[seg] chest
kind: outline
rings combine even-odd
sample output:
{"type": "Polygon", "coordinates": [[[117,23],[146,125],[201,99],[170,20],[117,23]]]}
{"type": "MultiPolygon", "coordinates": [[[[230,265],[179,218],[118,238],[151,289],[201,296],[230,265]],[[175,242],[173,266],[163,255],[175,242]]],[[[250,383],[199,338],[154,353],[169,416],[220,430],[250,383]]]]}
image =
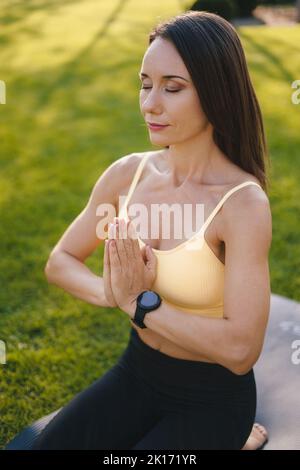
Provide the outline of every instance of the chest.
{"type": "MultiPolygon", "coordinates": [[[[163,180],[160,176],[160,185],[156,182],[154,177],[149,177],[140,181],[128,203],[127,210],[128,217],[135,220],[140,239],[155,249],[166,252],[180,246],[199,232],[205,221],[216,206],[222,195],[221,189],[215,191],[209,190],[202,190],[192,185],[179,191],[171,188],[168,179],[163,180]]],[[[224,264],[225,260],[225,243],[218,237],[222,231],[222,209],[216,215],[205,231],[205,240],[216,257],[224,264]]]]}

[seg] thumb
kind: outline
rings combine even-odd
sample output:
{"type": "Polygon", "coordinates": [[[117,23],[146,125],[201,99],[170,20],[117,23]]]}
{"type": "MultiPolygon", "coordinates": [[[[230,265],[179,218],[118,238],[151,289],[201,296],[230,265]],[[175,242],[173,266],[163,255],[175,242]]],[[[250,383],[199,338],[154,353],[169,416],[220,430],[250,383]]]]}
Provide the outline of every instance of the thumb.
{"type": "Polygon", "coordinates": [[[146,262],[146,266],[149,270],[154,271],[156,270],[157,264],[157,259],[150,246],[148,245],[147,244],[145,248],[146,262]]]}
{"type": "Polygon", "coordinates": [[[146,245],[142,247],[141,250],[142,258],[145,264],[146,264],[147,260],[148,260],[147,257],[147,245],[146,245]]]}

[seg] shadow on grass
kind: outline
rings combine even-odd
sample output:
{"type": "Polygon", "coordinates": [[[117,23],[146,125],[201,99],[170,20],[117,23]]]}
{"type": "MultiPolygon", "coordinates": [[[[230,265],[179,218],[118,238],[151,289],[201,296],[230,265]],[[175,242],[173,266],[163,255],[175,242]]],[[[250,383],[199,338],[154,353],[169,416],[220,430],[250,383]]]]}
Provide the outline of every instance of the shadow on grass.
{"type": "Polygon", "coordinates": [[[52,13],[61,8],[70,5],[83,1],[81,0],[15,0],[1,0],[0,24],[7,25],[15,24],[22,21],[27,18],[31,14],[41,10],[46,10],[52,13]]]}
{"type": "MultiPolygon", "coordinates": [[[[253,47],[254,51],[258,52],[263,55],[265,60],[266,64],[271,63],[277,70],[280,74],[284,81],[291,83],[296,79],[282,64],[279,58],[274,54],[271,51],[268,47],[263,45],[258,41],[254,40],[252,35],[247,34],[244,30],[239,30],[239,34],[241,38],[248,42],[249,45],[253,47]]],[[[272,79],[275,76],[268,72],[267,66],[265,66],[260,61],[259,68],[262,74],[267,75],[271,75],[272,79]]]]}

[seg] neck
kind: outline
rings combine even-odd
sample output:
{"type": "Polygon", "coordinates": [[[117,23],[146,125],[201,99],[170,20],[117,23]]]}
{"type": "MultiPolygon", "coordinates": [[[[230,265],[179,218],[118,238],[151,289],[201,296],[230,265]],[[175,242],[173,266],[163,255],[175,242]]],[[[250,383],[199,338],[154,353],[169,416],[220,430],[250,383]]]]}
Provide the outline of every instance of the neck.
{"type": "Polygon", "coordinates": [[[225,164],[229,161],[216,145],[213,140],[211,135],[207,133],[202,133],[201,135],[180,143],[170,144],[169,148],[165,149],[167,162],[170,172],[172,183],[175,188],[181,187],[188,182],[194,182],[198,184],[221,184],[224,179],[224,172],[225,164]]]}

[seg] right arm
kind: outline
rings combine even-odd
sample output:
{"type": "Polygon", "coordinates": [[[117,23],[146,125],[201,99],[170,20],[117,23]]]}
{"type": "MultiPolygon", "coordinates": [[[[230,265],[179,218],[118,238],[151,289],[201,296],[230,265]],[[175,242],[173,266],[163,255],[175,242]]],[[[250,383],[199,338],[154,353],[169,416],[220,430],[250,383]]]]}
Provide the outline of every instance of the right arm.
{"type": "Polygon", "coordinates": [[[99,219],[95,212],[100,203],[111,204],[114,209],[107,217],[108,223],[113,222],[113,218],[117,213],[117,197],[125,191],[130,183],[134,171],[140,158],[138,154],[129,154],[113,162],[102,174],[94,186],[86,206],[66,230],[51,252],[45,267],[45,274],[48,282],[62,288],[74,296],[89,303],[99,306],[109,306],[104,291],[104,283],[103,278],[93,273],[84,263],[85,259],[93,253],[97,247],[106,237],[101,238],[97,237],[96,229],[99,219]]]}

